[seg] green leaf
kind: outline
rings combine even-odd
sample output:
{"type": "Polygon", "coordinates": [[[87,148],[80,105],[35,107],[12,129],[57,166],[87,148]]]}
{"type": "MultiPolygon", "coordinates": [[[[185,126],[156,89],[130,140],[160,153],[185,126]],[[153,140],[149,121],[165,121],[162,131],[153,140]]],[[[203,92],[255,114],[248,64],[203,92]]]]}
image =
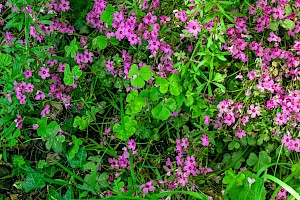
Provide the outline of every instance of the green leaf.
{"type": "Polygon", "coordinates": [[[160,93],[164,94],[165,93],[168,91],[169,83],[167,80],[161,77],[157,77],[156,80],[156,82],[155,82],[159,87],[159,89],[160,93]]]}
{"type": "Polygon", "coordinates": [[[72,75],[77,78],[79,78],[82,74],[81,67],[77,65],[73,67],[72,71],[72,75]]]}
{"type": "Polygon", "coordinates": [[[259,154],[257,162],[254,167],[253,170],[255,172],[256,172],[262,167],[270,163],[271,163],[271,158],[266,151],[261,151],[259,154]]]}
{"type": "Polygon", "coordinates": [[[137,121],[128,116],[125,116],[122,122],[120,123],[124,123],[122,125],[118,124],[115,124],[113,127],[113,131],[116,132],[115,136],[120,139],[124,141],[127,141],[136,131],[137,121]]]}
{"type": "Polygon", "coordinates": [[[0,67],[6,67],[11,65],[12,63],[12,56],[8,54],[4,54],[0,53],[0,67]]]}
{"type": "Polygon", "coordinates": [[[22,186],[25,192],[27,193],[37,189],[41,189],[46,186],[46,185],[43,179],[44,178],[43,174],[38,173],[34,170],[31,168],[29,167],[25,170],[27,171],[26,175],[26,179],[23,181],[22,186]]]}
{"type": "Polygon", "coordinates": [[[133,64],[130,69],[128,73],[128,75],[130,78],[135,75],[137,76],[139,72],[138,69],[138,65],[137,64],[133,64]]]}
{"type": "Polygon", "coordinates": [[[169,76],[170,89],[170,93],[175,96],[178,96],[182,91],[182,86],[180,84],[180,79],[179,74],[175,73],[170,77],[169,76]]]}
{"type": "Polygon", "coordinates": [[[120,43],[119,40],[116,39],[116,37],[110,37],[110,39],[109,39],[111,44],[114,45],[118,45],[120,43]]]}
{"type": "Polygon", "coordinates": [[[256,164],[258,160],[258,158],[255,153],[250,153],[249,157],[246,162],[247,162],[247,165],[252,166],[256,164]]]}
{"type": "Polygon", "coordinates": [[[274,21],[270,23],[269,26],[271,30],[276,31],[278,30],[279,22],[278,21],[274,21]]]}
{"type": "Polygon", "coordinates": [[[176,101],[172,98],[168,98],[164,105],[164,106],[170,110],[172,112],[174,112],[176,110],[177,106],[176,105],[176,101]]]}
{"type": "Polygon", "coordinates": [[[285,16],[289,16],[292,12],[292,9],[290,5],[288,3],[285,7],[285,16]]]}
{"type": "Polygon", "coordinates": [[[286,29],[287,29],[291,30],[295,28],[295,22],[291,20],[287,19],[283,21],[282,20],[281,26],[285,28],[286,29]]]}
{"type": "Polygon", "coordinates": [[[102,50],[106,48],[108,44],[108,38],[105,36],[97,36],[97,37],[93,39],[92,44],[93,42],[93,46],[97,46],[100,50],[102,50]]]}
{"type": "Polygon", "coordinates": [[[67,45],[66,47],[65,45],[66,57],[70,55],[70,53],[72,58],[74,58],[76,55],[77,50],[78,52],[78,47],[76,43],[76,38],[74,38],[71,42],[69,46],[67,45]]]}
{"type": "Polygon", "coordinates": [[[71,86],[75,83],[74,82],[73,74],[71,72],[70,67],[68,64],[65,66],[64,73],[64,80],[63,78],[65,85],[71,86]]]}
{"type": "Polygon", "coordinates": [[[153,116],[155,119],[159,119],[164,121],[168,119],[170,116],[170,112],[168,108],[164,107],[162,103],[158,104],[155,108],[153,108],[151,112],[153,116]]]}
{"type": "Polygon", "coordinates": [[[79,126],[79,129],[82,130],[86,129],[88,126],[90,122],[88,118],[86,116],[80,117],[81,116],[76,116],[73,123],[73,127],[75,127],[79,126]]]}
{"type": "Polygon", "coordinates": [[[152,76],[152,71],[151,67],[147,66],[143,66],[140,70],[140,75],[143,80],[148,81],[152,76]]]}
{"type": "Polygon", "coordinates": [[[133,78],[130,80],[133,87],[142,88],[145,86],[145,82],[140,76],[136,76],[138,77],[133,78]]]}
{"type": "Polygon", "coordinates": [[[67,160],[69,164],[72,168],[83,168],[86,163],[87,153],[84,147],[81,147],[77,154],[72,158],[70,158],[67,154],[67,160]]]}
{"type": "Polygon", "coordinates": [[[113,15],[115,11],[115,10],[111,4],[109,4],[102,13],[100,17],[101,21],[105,22],[109,25],[112,25],[113,19],[113,15]]]}

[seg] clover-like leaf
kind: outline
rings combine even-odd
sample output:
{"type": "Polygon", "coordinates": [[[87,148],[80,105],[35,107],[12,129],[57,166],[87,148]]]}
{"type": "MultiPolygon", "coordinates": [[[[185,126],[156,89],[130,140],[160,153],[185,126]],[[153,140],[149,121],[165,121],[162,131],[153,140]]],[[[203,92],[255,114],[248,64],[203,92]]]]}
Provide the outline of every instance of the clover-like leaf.
{"type": "Polygon", "coordinates": [[[111,4],[107,5],[104,11],[104,13],[103,11],[100,17],[101,21],[105,22],[109,25],[112,25],[113,21],[114,17],[113,19],[113,15],[115,11],[115,10],[111,4]]]}
{"type": "Polygon", "coordinates": [[[291,30],[295,28],[295,22],[291,20],[287,19],[282,21],[281,26],[285,28],[286,29],[287,29],[291,30]]]}
{"type": "Polygon", "coordinates": [[[64,73],[64,78],[63,78],[65,85],[72,86],[74,84],[74,80],[73,75],[70,69],[70,66],[68,64],[65,66],[64,73]]]}
{"type": "Polygon", "coordinates": [[[145,86],[145,81],[139,76],[136,77],[131,79],[131,83],[133,87],[142,88],[145,86]]]}
{"type": "Polygon", "coordinates": [[[164,106],[170,110],[172,112],[174,112],[176,110],[177,106],[176,105],[176,101],[172,98],[168,98],[165,103],[164,106]]]}
{"type": "Polygon", "coordinates": [[[77,65],[73,67],[72,71],[72,75],[77,78],[78,78],[82,75],[82,71],[80,66],[77,65]]]}
{"type": "Polygon", "coordinates": [[[79,149],[80,145],[82,145],[83,141],[82,139],[77,139],[76,136],[73,135],[72,138],[74,145],[71,149],[69,153],[69,158],[74,158],[79,149]]]}
{"type": "Polygon", "coordinates": [[[152,71],[151,67],[147,66],[143,66],[140,70],[140,74],[139,72],[140,75],[143,80],[148,81],[152,76],[152,71]]]}
{"type": "Polygon", "coordinates": [[[97,47],[101,50],[105,49],[107,47],[108,43],[108,38],[105,36],[97,36],[97,37],[93,39],[92,43],[94,44],[92,45],[97,47]]]}
{"type": "Polygon", "coordinates": [[[118,124],[115,124],[113,127],[113,131],[116,132],[115,136],[120,139],[124,141],[127,141],[136,131],[137,121],[128,116],[125,116],[122,121],[121,123],[123,123],[122,125],[118,124]]]}
{"type": "Polygon", "coordinates": [[[175,73],[170,77],[169,76],[170,89],[170,93],[175,96],[178,96],[182,91],[182,86],[180,84],[180,79],[179,74],[175,73]]]}
{"type": "Polygon", "coordinates": [[[80,148],[79,150],[73,158],[70,158],[67,154],[67,160],[70,166],[74,168],[83,168],[86,163],[87,163],[86,159],[87,157],[87,153],[84,147],[80,148]]]}
{"type": "Polygon", "coordinates": [[[253,153],[250,153],[249,157],[246,162],[248,164],[246,165],[252,166],[256,164],[258,160],[258,158],[256,154],[252,152],[253,153]]]}
{"type": "Polygon", "coordinates": [[[86,129],[88,126],[90,122],[88,118],[86,116],[80,117],[81,116],[76,116],[73,123],[73,127],[75,127],[79,126],[79,129],[82,130],[86,129]]]}
{"type": "Polygon", "coordinates": [[[138,66],[139,65],[133,64],[130,69],[128,73],[128,76],[131,77],[136,75],[137,76],[139,72],[138,67],[138,66]]]}
{"type": "Polygon", "coordinates": [[[159,104],[154,108],[153,108],[151,112],[153,117],[156,119],[158,119],[163,120],[163,121],[168,119],[170,116],[170,110],[167,108],[161,103],[159,104]]]}
{"type": "Polygon", "coordinates": [[[22,186],[25,192],[27,193],[37,189],[40,189],[46,186],[46,185],[43,178],[44,178],[44,175],[37,172],[31,168],[30,167],[26,167],[26,179],[23,181],[22,186]]]}
{"type": "Polygon", "coordinates": [[[69,56],[71,53],[71,57],[74,58],[76,55],[77,50],[78,52],[78,47],[76,43],[76,38],[74,38],[71,42],[69,46],[67,46],[69,45],[65,46],[66,56],[69,56]]]}
{"type": "Polygon", "coordinates": [[[266,165],[271,163],[271,158],[266,151],[261,151],[259,154],[258,159],[256,163],[253,168],[253,171],[256,172],[261,168],[266,165]]]}
{"type": "Polygon", "coordinates": [[[159,89],[160,93],[164,94],[165,93],[168,91],[169,84],[168,80],[161,77],[157,77],[155,82],[159,87],[159,89]]]}

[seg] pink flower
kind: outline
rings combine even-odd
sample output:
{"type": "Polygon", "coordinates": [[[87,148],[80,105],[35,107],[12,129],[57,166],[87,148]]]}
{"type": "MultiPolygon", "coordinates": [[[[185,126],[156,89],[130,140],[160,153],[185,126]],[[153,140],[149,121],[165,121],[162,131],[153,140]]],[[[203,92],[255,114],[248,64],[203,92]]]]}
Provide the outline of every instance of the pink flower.
{"type": "Polygon", "coordinates": [[[273,31],[270,33],[270,37],[269,37],[266,39],[270,42],[274,41],[277,42],[281,42],[281,38],[275,35],[273,31]]]}
{"type": "Polygon", "coordinates": [[[44,117],[48,114],[50,113],[50,106],[48,103],[42,111],[41,111],[40,115],[44,117]]]}
{"type": "Polygon", "coordinates": [[[23,121],[21,117],[22,116],[18,114],[16,115],[17,117],[18,118],[13,121],[16,123],[16,128],[18,129],[22,128],[23,123],[22,125],[23,121]]]}
{"type": "Polygon", "coordinates": [[[284,134],[283,139],[282,137],[281,141],[284,145],[284,146],[288,147],[292,138],[292,136],[290,135],[284,134]]]}
{"type": "Polygon", "coordinates": [[[204,124],[206,124],[206,125],[210,123],[210,117],[211,116],[208,115],[204,116],[204,124]]]}
{"type": "Polygon", "coordinates": [[[251,104],[250,107],[249,111],[248,109],[247,112],[250,116],[251,114],[251,118],[255,118],[256,116],[260,116],[260,111],[259,113],[260,107],[258,106],[257,105],[256,108],[254,104],[251,104]]]}
{"type": "Polygon", "coordinates": [[[194,20],[190,21],[189,20],[187,27],[186,25],[186,30],[190,33],[194,35],[196,39],[199,37],[197,36],[200,31],[201,33],[201,29],[198,22],[196,21],[192,21],[194,20]]]}
{"type": "Polygon", "coordinates": [[[24,73],[23,74],[25,78],[29,78],[32,77],[32,73],[31,70],[24,70],[24,73]]]}
{"type": "Polygon", "coordinates": [[[146,183],[147,184],[142,184],[140,187],[140,189],[142,189],[144,194],[146,194],[150,191],[154,191],[156,188],[153,186],[152,185],[154,181],[152,180],[146,183]]]}
{"type": "Polygon", "coordinates": [[[242,138],[245,136],[246,136],[246,131],[241,129],[237,131],[236,130],[235,136],[236,136],[241,139],[242,138]]]}
{"type": "Polygon", "coordinates": [[[39,72],[38,73],[38,74],[41,78],[45,80],[46,78],[50,77],[49,68],[47,68],[41,67],[39,72]]]}
{"type": "Polygon", "coordinates": [[[129,150],[130,148],[133,152],[136,148],[136,144],[134,140],[135,139],[132,139],[128,140],[128,146],[127,146],[129,150]]]}
{"type": "Polygon", "coordinates": [[[284,114],[282,114],[279,112],[278,112],[276,117],[274,117],[274,119],[278,124],[279,125],[287,124],[287,123],[288,119],[287,121],[288,116],[284,114]]]}
{"type": "Polygon", "coordinates": [[[274,19],[281,18],[279,19],[284,19],[285,10],[278,5],[277,8],[273,8],[272,12],[273,10],[273,15],[272,15],[274,19]]]}
{"type": "Polygon", "coordinates": [[[202,142],[203,147],[204,146],[208,146],[209,144],[209,139],[207,135],[205,134],[203,134],[201,138],[202,142]]]}
{"type": "Polygon", "coordinates": [[[61,4],[59,4],[59,8],[62,9],[60,10],[64,12],[70,9],[70,5],[69,7],[70,3],[70,2],[63,0],[61,0],[61,4]]]}

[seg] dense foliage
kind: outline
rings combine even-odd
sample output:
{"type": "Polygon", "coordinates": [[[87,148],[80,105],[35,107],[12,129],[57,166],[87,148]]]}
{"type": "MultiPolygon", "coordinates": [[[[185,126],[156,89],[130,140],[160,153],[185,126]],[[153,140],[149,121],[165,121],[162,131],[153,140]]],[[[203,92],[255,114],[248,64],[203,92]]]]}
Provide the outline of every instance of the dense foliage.
{"type": "Polygon", "coordinates": [[[0,5],[0,30],[1,34],[0,63],[0,199],[195,199],[261,200],[266,199],[300,199],[300,124],[300,67],[300,0],[230,0],[226,1],[210,0],[81,0],[7,0],[0,5]]]}

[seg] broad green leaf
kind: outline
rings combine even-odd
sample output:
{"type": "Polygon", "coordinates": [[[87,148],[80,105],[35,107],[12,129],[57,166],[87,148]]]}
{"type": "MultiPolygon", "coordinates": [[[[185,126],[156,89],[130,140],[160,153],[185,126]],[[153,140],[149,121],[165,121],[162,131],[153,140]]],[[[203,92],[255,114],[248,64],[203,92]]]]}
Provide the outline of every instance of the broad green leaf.
{"type": "Polygon", "coordinates": [[[64,73],[64,80],[63,78],[65,85],[72,86],[74,84],[74,80],[73,75],[70,69],[70,67],[68,64],[65,66],[64,73]]]}
{"type": "Polygon", "coordinates": [[[168,108],[164,107],[162,103],[158,104],[155,108],[153,108],[151,112],[153,117],[156,119],[159,119],[164,121],[168,119],[170,116],[170,112],[168,108]]]}
{"type": "Polygon", "coordinates": [[[67,45],[66,47],[65,45],[66,57],[70,55],[72,56],[70,57],[74,58],[76,55],[77,50],[78,52],[78,47],[76,43],[76,38],[74,38],[71,42],[69,46],[67,45]]]}
{"type": "Polygon", "coordinates": [[[279,22],[278,21],[274,21],[270,23],[269,26],[271,30],[276,31],[278,30],[279,22]]]}
{"type": "Polygon", "coordinates": [[[164,106],[170,110],[172,112],[174,112],[175,111],[177,107],[176,106],[176,101],[172,98],[168,98],[165,103],[164,106]]]}
{"type": "Polygon", "coordinates": [[[100,17],[101,21],[105,22],[109,25],[112,25],[113,19],[113,15],[115,11],[115,10],[111,4],[109,4],[102,13],[100,17]]]}
{"type": "Polygon", "coordinates": [[[130,69],[128,75],[130,77],[131,77],[135,75],[137,76],[139,72],[138,69],[138,65],[134,64],[133,64],[130,69]]]}
{"type": "Polygon", "coordinates": [[[159,87],[159,89],[160,93],[164,94],[165,93],[168,91],[169,84],[168,80],[161,77],[157,77],[156,80],[156,82],[155,82],[159,87]]]}
{"type": "Polygon", "coordinates": [[[257,162],[254,166],[253,171],[256,172],[262,167],[270,163],[271,163],[271,158],[266,151],[261,151],[259,154],[257,162]]]}
{"type": "Polygon", "coordinates": [[[127,141],[136,131],[137,121],[128,116],[126,116],[122,119],[124,120],[120,123],[124,123],[122,125],[118,124],[115,124],[113,127],[113,131],[116,132],[115,136],[120,139],[124,141],[127,141]]]}
{"type": "Polygon", "coordinates": [[[46,185],[43,179],[44,178],[43,174],[37,173],[36,171],[29,167],[27,167],[26,172],[26,179],[23,181],[22,186],[25,192],[27,193],[37,189],[41,189],[46,186],[46,185]]]}
{"type": "Polygon", "coordinates": [[[182,86],[180,84],[180,79],[181,81],[179,74],[175,73],[170,77],[169,76],[170,92],[171,94],[175,96],[178,96],[182,91],[182,86]]]}
{"type": "Polygon", "coordinates": [[[258,158],[255,153],[251,152],[253,153],[250,153],[249,157],[246,162],[247,162],[247,165],[252,166],[256,164],[258,160],[258,158]]]}
{"type": "Polygon", "coordinates": [[[145,86],[145,82],[140,76],[136,76],[138,77],[133,78],[130,80],[133,87],[142,88],[145,86]]]}
{"type": "Polygon", "coordinates": [[[70,166],[74,168],[83,168],[86,163],[87,153],[84,147],[81,147],[74,157],[72,158],[71,158],[67,156],[67,160],[70,166]]]}
{"type": "Polygon", "coordinates": [[[282,21],[281,26],[285,28],[286,29],[287,29],[291,30],[295,28],[295,22],[291,20],[287,19],[282,21]]]}
{"type": "Polygon", "coordinates": [[[8,54],[4,54],[0,53],[0,67],[4,67],[8,66],[12,64],[12,56],[8,54]]]}
{"type": "Polygon", "coordinates": [[[151,67],[147,66],[143,66],[140,70],[140,75],[143,80],[147,81],[151,78],[152,74],[152,70],[151,67]]]}
{"type": "Polygon", "coordinates": [[[105,36],[97,36],[97,37],[93,39],[92,44],[93,42],[93,46],[97,46],[100,50],[102,50],[106,48],[108,44],[108,38],[105,36]]]}
{"type": "Polygon", "coordinates": [[[73,67],[72,72],[73,76],[77,78],[79,78],[82,74],[81,67],[77,65],[73,67]]]}

